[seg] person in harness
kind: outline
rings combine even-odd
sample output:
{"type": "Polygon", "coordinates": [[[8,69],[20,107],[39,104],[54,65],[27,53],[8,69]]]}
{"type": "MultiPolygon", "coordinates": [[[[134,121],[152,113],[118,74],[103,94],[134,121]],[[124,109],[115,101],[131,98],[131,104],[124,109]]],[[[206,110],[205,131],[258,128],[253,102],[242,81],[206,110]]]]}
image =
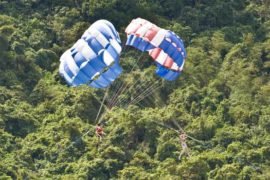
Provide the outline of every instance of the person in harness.
{"type": "Polygon", "coordinates": [[[97,138],[98,136],[100,143],[102,140],[103,136],[105,136],[106,135],[103,130],[101,123],[99,123],[96,125],[96,129],[95,127],[96,131],[95,131],[97,138]]]}
{"type": "Polygon", "coordinates": [[[187,134],[184,132],[179,132],[179,140],[182,147],[182,151],[181,151],[179,156],[178,159],[180,160],[183,154],[185,154],[189,157],[191,156],[190,153],[189,149],[186,142],[187,138],[187,134]]]}

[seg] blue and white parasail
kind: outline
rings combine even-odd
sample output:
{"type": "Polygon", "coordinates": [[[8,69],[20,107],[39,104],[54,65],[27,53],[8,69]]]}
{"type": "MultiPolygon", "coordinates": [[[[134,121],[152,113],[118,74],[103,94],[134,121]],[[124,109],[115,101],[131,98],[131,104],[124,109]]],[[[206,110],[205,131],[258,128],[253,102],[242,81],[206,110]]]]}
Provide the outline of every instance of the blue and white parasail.
{"type": "Polygon", "coordinates": [[[60,74],[64,77],[68,84],[72,86],[78,86],[84,84],[88,85],[95,88],[105,88],[112,84],[115,79],[122,73],[122,69],[119,63],[119,57],[122,49],[121,46],[121,41],[118,33],[113,25],[109,21],[105,20],[99,20],[94,23],[87,29],[79,40],[69,49],[63,53],[60,59],[60,65],[59,70],[60,74]]]}

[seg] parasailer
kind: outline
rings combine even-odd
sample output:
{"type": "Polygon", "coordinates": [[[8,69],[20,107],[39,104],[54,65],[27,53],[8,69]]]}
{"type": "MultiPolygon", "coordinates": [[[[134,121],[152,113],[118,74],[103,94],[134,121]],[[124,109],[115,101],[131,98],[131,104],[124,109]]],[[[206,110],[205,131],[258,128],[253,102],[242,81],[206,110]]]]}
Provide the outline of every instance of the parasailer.
{"type": "Polygon", "coordinates": [[[99,142],[101,142],[104,135],[105,136],[106,135],[101,124],[102,123],[98,123],[96,126],[95,131],[95,133],[99,140],[99,142]]]}
{"type": "Polygon", "coordinates": [[[191,156],[190,153],[190,151],[187,145],[187,142],[186,141],[188,136],[187,135],[185,132],[181,132],[180,130],[179,135],[179,140],[182,147],[182,149],[178,158],[180,160],[183,154],[185,154],[189,157],[191,156]]]}

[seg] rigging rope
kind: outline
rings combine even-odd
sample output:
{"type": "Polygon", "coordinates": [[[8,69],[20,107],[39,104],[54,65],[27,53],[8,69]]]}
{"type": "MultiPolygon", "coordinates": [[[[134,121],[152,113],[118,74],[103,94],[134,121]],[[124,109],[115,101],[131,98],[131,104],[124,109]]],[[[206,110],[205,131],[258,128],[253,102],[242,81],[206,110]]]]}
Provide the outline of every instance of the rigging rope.
{"type": "MultiPolygon", "coordinates": [[[[113,105],[117,99],[119,95],[121,95],[125,90],[130,83],[130,82],[128,83],[123,83],[121,86],[114,95],[110,103],[109,104],[109,108],[112,108],[113,106],[113,105]]],[[[133,65],[130,71],[129,72],[133,71],[133,70],[137,64],[143,56],[144,55],[142,51],[141,54],[138,59],[133,62],[133,65]]]]}
{"type": "MultiPolygon", "coordinates": [[[[157,121],[151,121],[154,123],[161,126],[169,129],[177,133],[179,133],[179,130],[177,130],[167,125],[156,122],[157,121]]],[[[204,144],[205,144],[205,142],[201,140],[199,140],[191,136],[186,133],[185,132],[180,126],[178,127],[180,127],[182,132],[186,134],[187,136],[188,137],[193,140],[199,143],[204,144]]],[[[174,119],[173,121],[175,121],[174,119]]]]}
{"type": "Polygon", "coordinates": [[[106,91],[101,104],[99,108],[99,110],[96,117],[95,122],[96,123],[101,111],[104,104],[106,98],[108,94],[109,86],[106,91]]]}
{"type": "MultiPolygon", "coordinates": [[[[131,104],[142,97],[146,97],[144,96],[151,94],[153,91],[154,93],[155,88],[156,88],[158,87],[154,87],[159,83],[160,80],[157,80],[157,81],[152,84],[152,85],[143,90],[143,92],[140,92],[139,95],[138,95],[132,100],[127,104],[129,105],[131,104]]],[[[160,86],[159,84],[158,86],[160,86]]]]}

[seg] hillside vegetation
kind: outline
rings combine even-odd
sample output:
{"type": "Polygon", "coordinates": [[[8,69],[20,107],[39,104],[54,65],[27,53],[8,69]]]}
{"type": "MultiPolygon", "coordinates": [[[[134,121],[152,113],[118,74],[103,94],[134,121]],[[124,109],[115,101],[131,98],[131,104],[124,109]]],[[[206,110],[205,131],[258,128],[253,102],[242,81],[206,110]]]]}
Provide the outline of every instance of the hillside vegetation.
{"type": "Polygon", "coordinates": [[[266,0],[241,0],[233,1],[211,0],[56,0],[49,1],[38,0],[0,0],[0,175],[0,179],[216,179],[270,179],[270,2],[266,0]],[[125,71],[110,89],[105,105],[109,106],[120,84],[126,84],[129,88],[118,96],[118,103],[110,110],[102,109],[100,117],[104,120],[106,136],[100,144],[95,134],[96,118],[103,98],[106,94],[106,90],[99,90],[87,86],[69,87],[59,75],[58,70],[60,56],[67,48],[71,47],[88,27],[97,20],[106,19],[112,22],[120,34],[123,46],[126,39],[125,28],[133,18],[145,18],[163,28],[172,30],[184,40],[187,52],[187,58],[183,73],[176,81],[170,82],[158,80],[151,58],[131,48],[125,47],[121,57],[121,64],[125,71]],[[179,124],[190,137],[187,142],[191,152],[191,157],[184,156],[178,160],[181,149],[177,133],[168,127],[177,129],[179,124]],[[161,84],[153,93],[136,104],[129,104],[139,92],[135,87],[141,84],[144,89],[153,82],[157,82],[161,84]],[[131,71],[133,64],[137,61],[135,68],[131,71]]]}

